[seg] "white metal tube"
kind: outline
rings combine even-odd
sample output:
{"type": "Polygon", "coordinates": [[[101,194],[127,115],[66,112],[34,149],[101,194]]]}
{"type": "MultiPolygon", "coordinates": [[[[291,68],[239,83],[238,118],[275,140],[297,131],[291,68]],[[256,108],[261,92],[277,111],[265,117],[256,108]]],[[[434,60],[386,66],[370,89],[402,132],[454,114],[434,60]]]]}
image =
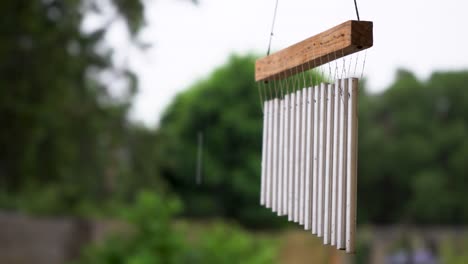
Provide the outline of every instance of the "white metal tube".
{"type": "Polygon", "coordinates": [[[295,165],[294,184],[295,182],[294,189],[294,222],[299,222],[299,200],[300,192],[299,194],[300,177],[301,155],[301,128],[302,124],[301,123],[302,119],[301,117],[302,113],[301,109],[302,101],[302,90],[297,90],[296,93],[296,112],[295,119],[296,117],[295,144],[295,165]]]}
{"type": "Polygon", "coordinates": [[[302,96],[301,111],[302,111],[301,118],[301,150],[300,181],[299,190],[300,188],[299,207],[299,222],[302,226],[304,223],[305,199],[305,193],[306,187],[305,183],[306,157],[306,147],[307,125],[306,126],[307,118],[307,96],[308,89],[303,87],[302,92],[302,96]]]}
{"type": "Polygon", "coordinates": [[[320,87],[320,114],[319,137],[319,156],[318,154],[319,162],[319,170],[318,187],[319,185],[318,194],[318,213],[317,232],[317,236],[322,238],[324,223],[323,224],[324,217],[324,201],[325,179],[325,164],[326,152],[325,145],[327,136],[326,133],[326,121],[327,117],[326,115],[327,103],[326,99],[327,93],[326,84],[322,83],[320,87]]]}
{"type": "Polygon", "coordinates": [[[286,94],[284,100],[284,133],[283,138],[284,142],[283,155],[283,207],[282,205],[283,211],[283,215],[288,215],[288,189],[289,167],[289,133],[290,129],[289,122],[289,114],[290,110],[289,109],[290,105],[289,100],[289,96],[290,95],[286,94]]]}
{"type": "Polygon", "coordinates": [[[342,90],[340,94],[340,102],[341,106],[340,113],[340,126],[339,135],[340,139],[339,146],[339,151],[338,192],[338,201],[337,205],[338,209],[337,220],[337,249],[345,249],[345,215],[346,181],[346,164],[347,132],[347,128],[348,124],[347,120],[348,104],[348,84],[346,80],[342,80],[342,90]]]}
{"type": "Polygon", "coordinates": [[[273,144],[273,100],[271,100],[267,102],[268,113],[268,143],[267,150],[268,148],[267,157],[267,161],[266,180],[265,185],[266,183],[266,206],[267,208],[271,208],[271,190],[272,174],[273,164],[272,166],[273,154],[272,148],[273,144]]]}
{"type": "Polygon", "coordinates": [[[328,93],[327,97],[326,132],[326,146],[325,169],[325,189],[324,196],[325,194],[324,207],[324,244],[326,245],[330,243],[331,217],[331,191],[332,173],[333,151],[333,125],[334,117],[333,113],[334,109],[334,91],[335,89],[334,84],[328,84],[327,87],[328,93]]]}
{"type": "Polygon", "coordinates": [[[280,216],[282,215],[282,204],[283,194],[282,190],[283,190],[282,186],[283,180],[283,159],[284,139],[283,141],[284,135],[284,100],[280,98],[279,105],[279,137],[278,160],[278,164],[277,187],[277,215],[280,216]]]}
{"type": "Polygon", "coordinates": [[[305,196],[304,228],[306,230],[310,230],[312,225],[312,194],[313,190],[312,188],[313,178],[312,180],[313,175],[312,170],[313,172],[313,128],[314,110],[313,93],[314,91],[312,87],[309,87],[307,93],[307,120],[306,124],[307,128],[306,143],[306,161],[305,196]]]}
{"type": "Polygon", "coordinates": [[[261,205],[265,205],[266,201],[266,186],[265,182],[266,182],[267,160],[267,154],[268,144],[267,146],[268,138],[268,101],[264,101],[263,112],[263,128],[262,149],[262,153],[261,174],[261,184],[260,203],[261,205]]]}
{"type": "Polygon", "coordinates": [[[279,134],[279,99],[275,97],[274,101],[273,130],[273,166],[272,189],[272,211],[275,212],[277,211],[277,194],[278,170],[279,169],[278,164],[278,156],[279,134]]]}
{"type": "Polygon", "coordinates": [[[318,203],[318,162],[319,140],[319,136],[320,106],[320,99],[319,101],[320,93],[320,88],[319,90],[320,85],[314,86],[314,112],[313,129],[314,133],[313,138],[314,141],[313,146],[314,147],[313,152],[313,182],[312,205],[312,234],[317,234],[317,223],[318,215],[317,211],[318,203]]]}
{"type": "Polygon", "coordinates": [[[290,120],[289,129],[289,162],[288,185],[288,220],[293,222],[294,208],[294,184],[295,184],[294,180],[295,166],[294,167],[295,159],[295,113],[296,105],[295,94],[294,92],[290,94],[289,122],[290,120]]]}
{"type": "Polygon", "coordinates": [[[339,150],[339,146],[340,116],[341,104],[340,99],[339,92],[341,88],[341,80],[337,80],[335,83],[334,111],[333,143],[333,154],[332,177],[332,212],[331,219],[332,217],[331,230],[331,245],[334,246],[336,245],[337,235],[337,212],[338,190],[338,178],[339,150]]]}
{"type": "Polygon", "coordinates": [[[346,185],[346,251],[349,253],[354,253],[355,251],[356,216],[357,188],[357,162],[358,122],[357,104],[358,84],[358,78],[349,78],[349,93],[348,116],[347,146],[346,185]]]}

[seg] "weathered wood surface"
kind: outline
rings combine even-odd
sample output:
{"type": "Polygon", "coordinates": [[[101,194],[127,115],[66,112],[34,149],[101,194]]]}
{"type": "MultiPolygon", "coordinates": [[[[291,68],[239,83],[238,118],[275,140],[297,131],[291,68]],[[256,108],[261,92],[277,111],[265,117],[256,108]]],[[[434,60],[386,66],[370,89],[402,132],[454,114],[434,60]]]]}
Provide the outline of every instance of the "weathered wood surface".
{"type": "Polygon", "coordinates": [[[261,81],[282,79],[287,77],[319,66],[340,58],[368,48],[372,47],[373,43],[373,22],[367,21],[358,21],[350,20],[296,44],[263,58],[256,60],[256,67],[255,77],[256,81],[261,81]]]}

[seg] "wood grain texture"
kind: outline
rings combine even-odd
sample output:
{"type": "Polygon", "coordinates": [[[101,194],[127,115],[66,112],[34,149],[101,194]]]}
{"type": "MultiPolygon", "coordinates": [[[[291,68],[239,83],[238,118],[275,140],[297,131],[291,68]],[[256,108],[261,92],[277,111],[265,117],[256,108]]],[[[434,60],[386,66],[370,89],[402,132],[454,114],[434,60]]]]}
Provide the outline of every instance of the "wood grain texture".
{"type": "Polygon", "coordinates": [[[350,20],[296,44],[263,58],[257,60],[256,65],[255,80],[259,81],[276,80],[288,77],[297,73],[311,69],[356,52],[372,47],[373,43],[373,22],[369,21],[360,21],[350,20]]]}

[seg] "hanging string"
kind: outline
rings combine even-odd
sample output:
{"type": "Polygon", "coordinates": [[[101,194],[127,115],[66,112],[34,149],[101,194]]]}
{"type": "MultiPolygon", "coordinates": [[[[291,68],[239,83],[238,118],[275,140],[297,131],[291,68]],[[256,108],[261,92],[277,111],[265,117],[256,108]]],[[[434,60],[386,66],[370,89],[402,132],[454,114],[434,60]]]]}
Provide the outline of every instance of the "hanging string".
{"type": "Polygon", "coordinates": [[[302,64],[301,67],[302,74],[303,80],[303,88],[307,88],[306,79],[306,74],[304,70],[304,64],[302,64]]]}
{"type": "Polygon", "coordinates": [[[336,80],[338,71],[338,65],[337,61],[336,50],[335,48],[336,44],[333,45],[334,49],[334,57],[333,61],[335,65],[334,69],[334,73],[333,78],[331,83],[334,84],[336,80]]]}
{"type": "MultiPolygon", "coordinates": [[[[310,86],[311,87],[315,86],[314,85],[313,76],[313,67],[311,67],[310,61],[308,61],[307,66],[308,70],[307,71],[308,74],[307,74],[309,78],[310,86]]],[[[312,51],[313,53],[313,50],[312,51]]]]}
{"type": "Polygon", "coordinates": [[[278,91],[279,89],[277,85],[277,80],[275,79],[277,78],[273,79],[273,85],[275,93],[275,98],[279,98],[279,91],[278,91]]]}
{"type": "MultiPolygon", "coordinates": [[[[271,49],[272,40],[274,33],[274,28],[276,20],[278,5],[279,0],[276,0],[276,2],[274,12],[273,19],[270,36],[267,53],[267,56],[270,55],[271,49]]],[[[271,90],[271,86],[268,81],[262,81],[264,93],[265,101],[269,100],[268,99],[267,89],[270,94],[270,98],[273,98],[271,90]]],[[[259,85],[259,96],[261,104],[261,108],[262,114],[264,110],[263,107],[263,103],[261,91],[261,87],[259,85]]],[[[277,92],[276,89],[276,83],[274,83],[275,94],[277,92]]]]}
{"type": "Polygon", "coordinates": [[[342,48],[342,54],[341,54],[343,59],[343,63],[342,70],[340,77],[340,79],[342,79],[344,75],[345,77],[346,75],[346,62],[344,54],[344,50],[342,48]]]}
{"type": "Polygon", "coordinates": [[[268,92],[269,96],[269,100],[272,100],[274,97],[274,95],[272,91],[273,90],[272,86],[272,82],[271,81],[267,81],[263,84],[265,84],[266,89],[268,92]]]}
{"type": "Polygon", "coordinates": [[[286,85],[286,94],[289,94],[290,92],[290,79],[287,74],[288,73],[284,72],[284,77],[286,85]]]}
{"type": "Polygon", "coordinates": [[[285,83],[283,78],[281,78],[281,73],[280,75],[279,83],[280,91],[280,99],[282,100],[284,99],[285,91],[284,83],[285,83]]]}
{"type": "Polygon", "coordinates": [[[348,73],[348,77],[352,76],[351,75],[351,67],[354,56],[355,58],[354,54],[350,55],[349,54],[350,62],[349,60],[348,73]]]}
{"type": "Polygon", "coordinates": [[[365,53],[363,63],[361,72],[361,76],[360,79],[364,78],[363,77],[365,66],[367,54],[367,50],[365,50],[365,53]]]}
{"type": "Polygon", "coordinates": [[[264,105],[263,101],[264,103],[262,96],[262,91],[261,93],[262,89],[261,86],[263,82],[258,82],[257,85],[259,95],[260,105],[262,113],[264,112],[264,105]]]}
{"type": "MultiPolygon", "coordinates": [[[[308,62],[308,66],[310,75],[311,86],[313,87],[315,86],[314,79],[314,73],[317,73],[316,69],[315,71],[316,65],[316,60],[313,60],[313,64],[311,68],[310,63],[311,61],[308,62]]],[[[311,53],[312,51],[312,57],[315,57],[315,42],[312,47],[311,53]]],[[[318,83],[318,80],[315,81],[318,83]]],[[[312,96],[313,98],[313,95],[312,96]]]]}
{"type": "Polygon", "coordinates": [[[356,58],[354,70],[354,74],[353,72],[354,77],[358,76],[356,74],[356,72],[359,59],[359,53],[357,53],[356,58]]]}
{"type": "Polygon", "coordinates": [[[276,0],[276,3],[274,11],[273,20],[270,35],[269,43],[267,52],[267,56],[271,55],[270,54],[271,49],[272,39],[274,35],[274,29],[276,20],[278,5],[279,0],[276,0]]]}
{"type": "Polygon", "coordinates": [[[320,55],[319,60],[320,60],[319,64],[319,68],[321,72],[320,76],[320,80],[318,81],[319,83],[324,81],[324,75],[322,59],[322,38],[320,38],[319,45],[320,43],[319,53],[319,57],[320,55]]]}
{"type": "Polygon", "coordinates": [[[354,0],[354,4],[357,17],[357,20],[360,21],[359,10],[358,12],[357,0],[354,0]]]}

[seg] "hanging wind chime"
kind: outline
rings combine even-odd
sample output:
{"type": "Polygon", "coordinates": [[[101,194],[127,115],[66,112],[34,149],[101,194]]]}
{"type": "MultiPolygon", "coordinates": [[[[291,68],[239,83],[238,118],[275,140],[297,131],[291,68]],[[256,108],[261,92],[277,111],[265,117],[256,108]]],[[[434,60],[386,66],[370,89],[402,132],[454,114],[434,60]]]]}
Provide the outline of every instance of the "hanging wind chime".
{"type": "Polygon", "coordinates": [[[297,222],[312,233],[323,239],[323,243],[331,245],[352,254],[355,250],[356,216],[358,119],[357,107],[359,78],[353,77],[350,68],[346,66],[345,57],[371,47],[373,43],[373,22],[361,21],[352,20],[345,22],[319,34],[256,61],[255,70],[255,78],[259,85],[259,91],[264,91],[265,97],[261,99],[263,107],[263,136],[260,203],[280,216],[287,216],[290,221],[297,222]],[[321,77],[319,67],[328,64],[329,78],[321,77]],[[338,58],[343,60],[342,68],[338,71],[338,62],[338,58]],[[332,74],[330,62],[335,62],[335,69],[332,74]]]}

